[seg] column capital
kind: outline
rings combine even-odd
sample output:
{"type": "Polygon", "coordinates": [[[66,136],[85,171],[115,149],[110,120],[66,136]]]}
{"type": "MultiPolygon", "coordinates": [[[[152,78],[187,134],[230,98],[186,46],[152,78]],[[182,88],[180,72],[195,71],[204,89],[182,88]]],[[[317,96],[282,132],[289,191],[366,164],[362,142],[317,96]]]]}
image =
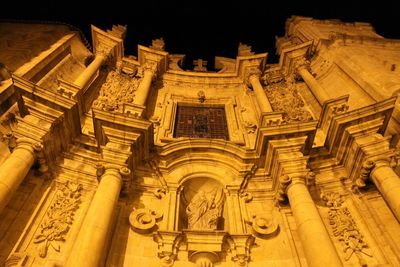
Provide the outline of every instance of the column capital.
{"type": "Polygon", "coordinates": [[[131,174],[131,170],[125,166],[120,167],[122,166],[115,164],[110,164],[96,163],[95,167],[96,169],[96,174],[98,178],[99,178],[105,174],[113,174],[116,176],[120,176],[121,179],[123,176],[127,176],[131,174]]]}
{"type": "Polygon", "coordinates": [[[252,87],[252,80],[258,79],[259,80],[262,74],[261,69],[260,71],[259,67],[254,66],[250,66],[245,69],[245,74],[244,76],[246,84],[250,87],[252,87]]]}
{"type": "Polygon", "coordinates": [[[158,63],[157,61],[151,60],[146,60],[144,64],[141,66],[145,75],[146,72],[152,75],[152,79],[155,79],[156,75],[157,75],[158,63]]]}
{"type": "Polygon", "coordinates": [[[293,60],[293,65],[295,72],[297,72],[301,70],[301,69],[305,69],[309,71],[310,71],[310,61],[308,60],[304,57],[300,57],[293,60]]]}

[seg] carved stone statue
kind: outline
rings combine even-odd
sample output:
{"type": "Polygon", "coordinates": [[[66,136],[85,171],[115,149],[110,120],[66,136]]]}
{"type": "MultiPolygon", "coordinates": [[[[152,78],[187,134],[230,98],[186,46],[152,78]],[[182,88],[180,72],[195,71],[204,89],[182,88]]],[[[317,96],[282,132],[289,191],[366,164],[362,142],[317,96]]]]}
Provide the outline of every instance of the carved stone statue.
{"type": "Polygon", "coordinates": [[[188,229],[195,230],[216,230],[217,228],[218,220],[221,216],[224,198],[223,197],[223,193],[221,188],[216,188],[211,191],[206,193],[205,191],[199,190],[196,195],[192,199],[186,208],[186,212],[188,219],[188,229]]]}

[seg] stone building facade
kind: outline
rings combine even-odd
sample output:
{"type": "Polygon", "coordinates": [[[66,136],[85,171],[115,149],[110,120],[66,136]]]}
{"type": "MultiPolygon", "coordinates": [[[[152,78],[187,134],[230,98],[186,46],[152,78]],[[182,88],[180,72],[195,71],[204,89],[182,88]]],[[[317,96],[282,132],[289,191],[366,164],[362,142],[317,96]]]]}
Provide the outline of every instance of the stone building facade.
{"type": "Polygon", "coordinates": [[[117,25],[108,31],[92,26],[92,49],[75,29],[61,24],[0,23],[0,30],[0,116],[0,266],[64,266],[68,267],[125,266],[200,266],[272,266],[400,266],[400,181],[398,175],[400,119],[397,97],[400,89],[400,41],[382,38],[368,23],[345,23],[334,20],[319,20],[303,17],[292,17],[287,20],[285,37],[277,38],[276,45],[280,59],[278,64],[268,64],[267,53],[255,54],[248,45],[240,44],[236,59],[215,57],[217,71],[209,72],[199,59],[194,70],[186,71],[181,68],[184,56],[166,52],[163,39],[154,40],[150,46],[138,45],[138,57],[123,54],[126,26],[117,25]]]}

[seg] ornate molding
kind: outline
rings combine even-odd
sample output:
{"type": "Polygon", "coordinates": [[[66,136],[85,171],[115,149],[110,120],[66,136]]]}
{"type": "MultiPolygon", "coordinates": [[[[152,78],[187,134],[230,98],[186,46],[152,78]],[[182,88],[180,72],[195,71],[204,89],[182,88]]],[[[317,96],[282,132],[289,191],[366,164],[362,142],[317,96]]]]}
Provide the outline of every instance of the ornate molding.
{"type": "Polygon", "coordinates": [[[145,234],[150,233],[156,230],[157,222],[159,222],[163,217],[163,213],[160,213],[154,210],[153,210],[142,208],[138,209],[133,209],[129,217],[129,222],[133,231],[134,231],[141,234],[145,234]]]}
{"type": "Polygon", "coordinates": [[[4,142],[8,145],[9,149],[10,152],[14,152],[13,151],[17,145],[17,139],[14,134],[13,132],[8,132],[2,136],[2,141],[4,142]]]}
{"type": "Polygon", "coordinates": [[[372,254],[368,250],[368,244],[364,241],[364,237],[361,233],[350,212],[347,207],[343,206],[344,200],[343,196],[340,193],[332,192],[330,193],[322,193],[321,197],[326,203],[330,210],[328,214],[331,227],[333,231],[333,235],[342,243],[343,247],[344,257],[345,261],[349,261],[353,255],[356,255],[361,266],[368,266],[363,256],[365,255],[372,258],[372,254]]]}
{"type": "Polygon", "coordinates": [[[65,241],[65,238],[70,228],[73,223],[75,212],[78,209],[81,202],[81,193],[82,185],[67,181],[61,188],[57,190],[56,195],[39,228],[39,233],[35,235],[33,242],[39,244],[39,256],[43,258],[46,256],[50,245],[55,251],[60,252],[60,243],[65,241]]]}

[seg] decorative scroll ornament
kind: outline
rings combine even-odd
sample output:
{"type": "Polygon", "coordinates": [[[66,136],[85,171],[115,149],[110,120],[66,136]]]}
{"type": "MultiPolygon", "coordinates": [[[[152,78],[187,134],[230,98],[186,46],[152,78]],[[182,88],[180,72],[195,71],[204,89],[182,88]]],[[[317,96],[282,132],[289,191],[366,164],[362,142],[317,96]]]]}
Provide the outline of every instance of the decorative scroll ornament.
{"type": "Polygon", "coordinates": [[[261,238],[266,238],[271,237],[277,234],[279,230],[279,225],[274,222],[273,220],[268,218],[264,215],[253,215],[251,220],[245,221],[252,226],[252,231],[255,236],[261,238]]]}
{"type": "Polygon", "coordinates": [[[372,257],[371,253],[368,250],[368,246],[364,239],[364,238],[357,226],[348,208],[342,205],[344,201],[343,196],[338,193],[324,193],[320,196],[326,203],[329,208],[329,220],[333,231],[333,235],[338,238],[341,242],[343,246],[344,257],[347,262],[355,254],[361,266],[367,266],[363,255],[370,257],[372,257]]]}
{"type": "Polygon", "coordinates": [[[153,194],[154,196],[159,199],[162,199],[163,195],[164,197],[166,193],[166,190],[163,188],[159,188],[157,189],[153,192],[153,194]]]}
{"type": "Polygon", "coordinates": [[[248,203],[252,201],[253,199],[253,197],[251,193],[248,192],[244,192],[240,194],[240,197],[245,201],[243,202],[248,203]]]}
{"type": "Polygon", "coordinates": [[[131,213],[129,217],[129,221],[133,231],[142,234],[150,233],[154,231],[156,227],[158,221],[162,220],[163,216],[163,214],[149,209],[142,208],[140,209],[134,209],[131,213]]]}
{"type": "Polygon", "coordinates": [[[75,211],[78,209],[81,202],[81,193],[82,185],[70,182],[66,182],[61,189],[57,190],[55,199],[51,205],[45,217],[40,226],[40,231],[34,238],[34,243],[39,243],[39,254],[41,258],[46,257],[50,245],[55,251],[60,252],[60,243],[65,241],[65,237],[69,230],[73,222],[75,211]]]}
{"type": "Polygon", "coordinates": [[[279,202],[285,202],[286,200],[286,194],[287,188],[292,181],[292,179],[287,175],[282,175],[279,180],[278,190],[277,191],[275,195],[275,199],[279,202]]]}
{"type": "Polygon", "coordinates": [[[355,184],[358,188],[362,188],[366,186],[366,181],[369,177],[372,170],[375,166],[375,162],[371,160],[366,160],[363,164],[359,177],[356,179],[355,184]]]}

